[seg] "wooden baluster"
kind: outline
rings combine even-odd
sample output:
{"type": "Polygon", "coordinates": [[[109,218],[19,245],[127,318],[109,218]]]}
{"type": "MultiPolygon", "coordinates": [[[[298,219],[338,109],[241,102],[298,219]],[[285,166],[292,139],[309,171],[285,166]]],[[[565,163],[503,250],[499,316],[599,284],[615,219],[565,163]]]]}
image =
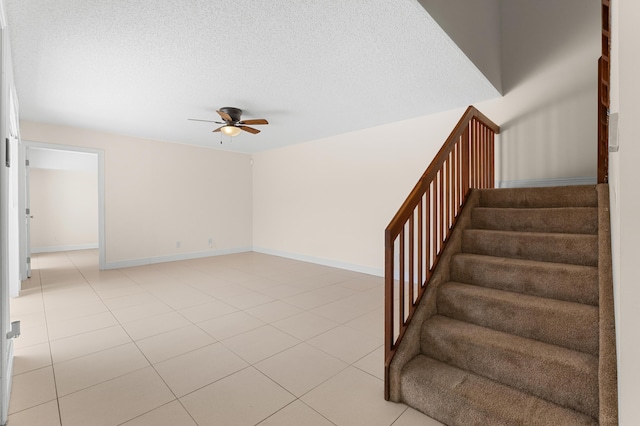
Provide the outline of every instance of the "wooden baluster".
{"type": "Polygon", "coordinates": [[[486,169],[486,181],[485,188],[490,188],[494,185],[491,184],[491,178],[493,166],[491,162],[491,138],[489,129],[485,126],[485,147],[486,169]]]}
{"type": "Polygon", "coordinates": [[[432,233],[431,237],[432,243],[432,249],[431,253],[433,258],[432,261],[432,271],[435,264],[435,259],[437,255],[437,241],[438,237],[437,228],[437,191],[436,180],[434,179],[432,190],[432,203],[431,207],[432,211],[432,233]]]}
{"type": "Polygon", "coordinates": [[[476,120],[476,153],[475,157],[476,161],[476,188],[482,188],[482,146],[480,143],[482,136],[482,129],[480,129],[480,125],[476,120]]]}
{"type": "Polygon", "coordinates": [[[460,145],[460,137],[454,148],[454,169],[453,173],[454,179],[454,202],[455,208],[454,217],[458,217],[459,213],[460,205],[460,189],[459,184],[460,186],[459,171],[459,161],[460,157],[459,153],[460,145]]]}
{"type": "Polygon", "coordinates": [[[490,155],[491,169],[490,184],[490,188],[494,188],[495,186],[495,135],[492,131],[490,134],[491,138],[490,139],[490,155]]]}
{"type": "Polygon", "coordinates": [[[475,157],[476,161],[476,188],[482,188],[482,146],[480,143],[480,139],[482,136],[482,129],[480,129],[480,125],[477,121],[475,122],[476,128],[476,153],[475,157]]]}
{"type": "Polygon", "coordinates": [[[481,188],[486,188],[487,165],[486,154],[486,129],[481,125],[481,155],[480,157],[482,166],[481,167],[482,171],[481,176],[481,188]]]}
{"type": "Polygon", "coordinates": [[[425,240],[426,251],[425,255],[426,261],[426,281],[430,280],[431,274],[431,235],[431,211],[432,213],[431,204],[430,189],[430,185],[426,188],[425,199],[426,203],[425,206],[426,210],[425,214],[426,220],[426,233],[425,240]]]}
{"type": "Polygon", "coordinates": [[[447,162],[447,178],[446,193],[447,215],[447,227],[446,225],[447,233],[446,238],[448,241],[449,233],[451,228],[452,220],[451,220],[453,212],[453,198],[451,194],[453,188],[452,183],[453,157],[452,151],[449,155],[449,158],[447,162]]]}
{"type": "Polygon", "coordinates": [[[414,224],[414,215],[413,212],[409,220],[409,278],[409,303],[410,313],[411,311],[415,300],[414,297],[414,279],[415,275],[414,268],[415,265],[414,260],[414,231],[415,233],[414,224]]]}
{"type": "Polygon", "coordinates": [[[424,197],[421,197],[418,206],[418,258],[418,276],[419,290],[419,294],[421,294],[421,290],[424,286],[423,275],[424,260],[423,255],[423,220],[424,222],[423,211],[424,197]]]}
{"type": "Polygon", "coordinates": [[[469,187],[469,163],[470,159],[469,144],[469,139],[470,127],[468,124],[465,130],[462,135],[462,179],[463,187],[462,185],[463,194],[462,192],[463,199],[466,199],[468,193],[469,187]]]}
{"type": "Polygon", "coordinates": [[[405,317],[405,250],[405,228],[403,227],[400,235],[399,246],[399,321],[400,329],[402,329],[404,325],[405,317]]]}
{"type": "Polygon", "coordinates": [[[473,120],[470,125],[471,129],[470,140],[470,150],[469,154],[470,158],[470,188],[475,188],[475,152],[476,128],[475,123],[473,120]]]}
{"type": "Polygon", "coordinates": [[[444,212],[445,208],[444,199],[444,177],[443,175],[444,163],[440,170],[439,187],[439,197],[438,212],[439,234],[439,242],[437,254],[441,254],[443,245],[442,243],[444,240],[444,224],[443,224],[445,216],[444,212]]]}
{"type": "MultiPolygon", "coordinates": [[[[391,238],[391,233],[387,230],[385,233],[385,324],[384,328],[385,338],[385,383],[389,384],[389,370],[390,364],[393,354],[394,345],[396,340],[394,334],[394,327],[395,323],[394,308],[394,255],[395,247],[394,243],[395,237],[391,238]]],[[[390,391],[389,386],[385,386],[385,399],[388,400],[390,396],[390,391]]]]}
{"type": "Polygon", "coordinates": [[[487,165],[486,154],[486,130],[484,126],[480,125],[481,135],[480,141],[481,147],[481,153],[480,157],[481,165],[481,188],[486,188],[487,165]]]}

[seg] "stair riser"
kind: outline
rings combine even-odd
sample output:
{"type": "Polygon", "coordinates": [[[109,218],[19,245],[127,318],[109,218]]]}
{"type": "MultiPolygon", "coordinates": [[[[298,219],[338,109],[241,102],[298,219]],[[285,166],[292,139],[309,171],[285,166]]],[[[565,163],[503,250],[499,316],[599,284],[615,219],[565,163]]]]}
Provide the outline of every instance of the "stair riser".
{"type": "Polygon", "coordinates": [[[596,306],[598,302],[598,268],[572,265],[562,265],[539,263],[510,259],[460,254],[453,257],[450,268],[452,281],[467,283],[492,288],[566,301],[588,304],[596,306]]]}
{"type": "Polygon", "coordinates": [[[595,355],[598,353],[598,311],[597,307],[540,298],[479,287],[454,283],[448,283],[439,288],[437,303],[438,313],[447,317],[523,337],[595,355]]]}
{"type": "Polygon", "coordinates": [[[478,229],[485,229],[526,232],[566,233],[573,234],[597,234],[597,208],[564,208],[542,209],[516,209],[494,208],[475,208],[472,213],[472,227],[478,229]]]}
{"type": "Polygon", "coordinates": [[[463,233],[462,242],[462,252],[485,255],[512,258],[590,266],[597,266],[597,235],[521,233],[468,229],[463,233]]]}
{"type": "Polygon", "coordinates": [[[598,416],[598,403],[597,358],[545,344],[450,320],[446,322],[438,321],[439,317],[435,317],[425,323],[421,337],[421,348],[424,355],[440,361],[530,393],[536,396],[560,405],[574,409],[594,417],[598,416]]]}
{"type": "Polygon", "coordinates": [[[564,408],[509,387],[441,363],[423,356],[419,356],[406,366],[401,382],[403,398],[407,404],[449,426],[487,425],[496,426],[530,425],[539,426],[598,425],[594,419],[575,411],[564,408]]]}

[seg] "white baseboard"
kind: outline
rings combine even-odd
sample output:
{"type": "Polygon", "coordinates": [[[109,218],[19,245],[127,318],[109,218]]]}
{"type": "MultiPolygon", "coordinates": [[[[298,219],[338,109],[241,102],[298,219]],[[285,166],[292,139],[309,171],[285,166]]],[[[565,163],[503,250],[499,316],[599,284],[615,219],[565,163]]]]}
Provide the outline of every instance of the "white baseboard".
{"type": "Polygon", "coordinates": [[[223,249],[200,252],[186,253],[138,259],[126,260],[111,262],[106,262],[104,269],[116,269],[153,264],[176,261],[197,259],[201,258],[233,254],[248,252],[252,251],[252,247],[240,247],[242,248],[223,249]]]}
{"type": "Polygon", "coordinates": [[[536,187],[564,186],[583,185],[593,185],[597,184],[597,177],[578,177],[576,178],[559,178],[541,179],[521,180],[499,181],[496,186],[498,188],[513,188],[536,187]]]}
{"type": "Polygon", "coordinates": [[[71,251],[82,250],[95,249],[99,249],[98,243],[90,243],[92,244],[75,245],[57,246],[35,247],[31,247],[31,253],[47,253],[52,252],[71,251]]]}
{"type": "Polygon", "coordinates": [[[254,251],[260,253],[266,254],[328,266],[376,276],[384,276],[383,269],[372,268],[354,264],[310,256],[259,247],[242,247],[240,248],[227,249],[190,253],[178,254],[146,258],[126,260],[105,263],[105,270],[140,266],[168,262],[195,259],[248,252],[254,251]]]}
{"type": "Polygon", "coordinates": [[[310,256],[276,250],[260,247],[253,247],[253,251],[260,253],[272,255],[306,262],[342,269],[377,276],[384,276],[384,270],[355,264],[326,259],[310,256]]]}

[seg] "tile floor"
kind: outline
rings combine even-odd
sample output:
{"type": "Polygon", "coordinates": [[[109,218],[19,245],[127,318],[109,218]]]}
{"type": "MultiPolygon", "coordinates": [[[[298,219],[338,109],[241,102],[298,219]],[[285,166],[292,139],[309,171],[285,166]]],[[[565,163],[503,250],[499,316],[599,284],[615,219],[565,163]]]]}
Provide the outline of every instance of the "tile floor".
{"type": "Polygon", "coordinates": [[[11,302],[11,319],[22,321],[22,335],[15,342],[13,389],[9,414],[9,426],[90,426],[97,425],[158,426],[255,425],[435,425],[439,423],[404,405],[383,401],[383,289],[382,278],[258,253],[248,253],[106,271],[97,270],[97,250],[35,254],[32,278],[23,283],[23,292],[11,302]]]}

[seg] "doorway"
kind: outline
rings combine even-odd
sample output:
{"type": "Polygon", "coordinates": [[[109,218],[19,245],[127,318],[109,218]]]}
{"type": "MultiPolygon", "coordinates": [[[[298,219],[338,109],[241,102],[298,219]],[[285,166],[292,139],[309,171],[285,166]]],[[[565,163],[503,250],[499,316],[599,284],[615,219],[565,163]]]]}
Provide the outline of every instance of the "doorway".
{"type": "Polygon", "coordinates": [[[97,248],[99,252],[99,268],[104,269],[105,261],[104,202],[104,151],[97,149],[24,141],[23,155],[25,167],[23,175],[23,191],[21,192],[26,214],[21,234],[23,276],[30,275],[30,258],[32,252],[63,251],[93,248],[97,248]]]}

